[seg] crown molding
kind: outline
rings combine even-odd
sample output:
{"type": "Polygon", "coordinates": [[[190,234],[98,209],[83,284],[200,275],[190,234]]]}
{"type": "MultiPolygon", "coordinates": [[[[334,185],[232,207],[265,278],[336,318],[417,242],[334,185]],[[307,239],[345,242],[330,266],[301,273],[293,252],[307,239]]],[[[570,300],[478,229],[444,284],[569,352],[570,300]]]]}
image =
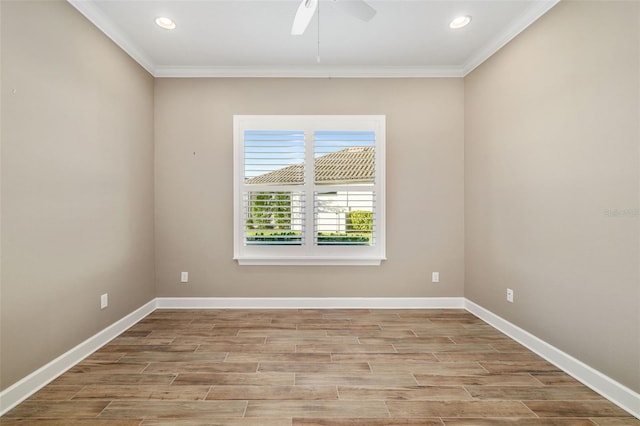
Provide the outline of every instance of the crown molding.
{"type": "Polygon", "coordinates": [[[227,78],[428,78],[440,78],[463,77],[463,69],[456,67],[386,67],[374,66],[352,67],[308,66],[272,67],[250,66],[227,67],[223,66],[214,66],[210,67],[156,67],[154,77],[178,77],[183,78],[204,77],[227,78]]]}
{"type": "Polygon", "coordinates": [[[462,68],[462,75],[466,76],[485,61],[492,56],[513,39],[543,15],[561,1],[559,0],[547,0],[545,1],[533,2],[531,7],[516,20],[503,32],[493,39],[488,43],[466,62],[462,68]]]}
{"type": "Polygon", "coordinates": [[[124,51],[148,72],[155,77],[155,65],[149,56],[133,43],[126,34],[122,31],[120,27],[111,20],[106,17],[100,8],[96,6],[94,2],[87,0],[66,0],[68,2],[124,51]]]}
{"type": "Polygon", "coordinates": [[[460,66],[423,66],[419,67],[403,66],[362,66],[356,67],[310,66],[281,66],[277,67],[253,66],[207,66],[203,67],[183,66],[159,66],[124,33],[120,27],[106,16],[100,8],[91,0],[66,0],[154,77],[169,78],[294,78],[457,78],[464,77],[485,61],[559,2],[561,0],[546,0],[532,2],[532,6],[504,31],[488,43],[466,62],[460,66]]]}

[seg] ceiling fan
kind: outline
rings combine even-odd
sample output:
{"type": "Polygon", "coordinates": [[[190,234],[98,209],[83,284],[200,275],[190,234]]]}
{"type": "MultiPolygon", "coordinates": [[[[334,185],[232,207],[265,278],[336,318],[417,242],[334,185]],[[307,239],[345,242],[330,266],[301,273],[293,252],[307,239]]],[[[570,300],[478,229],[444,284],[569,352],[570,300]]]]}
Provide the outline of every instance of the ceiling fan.
{"type": "MultiPolygon", "coordinates": [[[[304,33],[317,9],[319,0],[302,0],[295,16],[291,32],[292,35],[300,35],[304,33]]],[[[366,22],[370,21],[375,16],[376,11],[363,0],[332,0],[346,13],[366,22]]]]}

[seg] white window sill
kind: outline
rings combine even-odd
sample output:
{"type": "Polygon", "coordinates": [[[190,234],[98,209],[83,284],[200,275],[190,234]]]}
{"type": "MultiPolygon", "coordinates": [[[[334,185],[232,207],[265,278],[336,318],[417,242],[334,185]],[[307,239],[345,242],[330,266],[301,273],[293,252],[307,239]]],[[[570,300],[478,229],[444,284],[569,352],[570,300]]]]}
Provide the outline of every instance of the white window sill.
{"type": "Polygon", "coordinates": [[[294,266],[380,266],[382,260],[386,260],[386,258],[339,258],[317,257],[291,258],[285,258],[281,257],[275,258],[267,258],[263,257],[255,258],[250,258],[245,257],[241,258],[235,258],[240,266],[258,266],[262,265],[281,266],[285,265],[294,266]]]}

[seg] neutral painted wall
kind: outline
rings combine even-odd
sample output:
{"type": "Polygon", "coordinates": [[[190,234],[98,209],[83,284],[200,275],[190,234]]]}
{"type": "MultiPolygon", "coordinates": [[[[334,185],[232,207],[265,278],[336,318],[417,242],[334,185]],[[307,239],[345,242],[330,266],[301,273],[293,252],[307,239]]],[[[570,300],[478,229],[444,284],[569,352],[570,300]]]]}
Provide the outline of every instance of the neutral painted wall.
{"type": "Polygon", "coordinates": [[[6,387],[156,296],[405,297],[464,295],[640,392],[640,319],[638,185],[640,97],[639,3],[563,2],[465,79],[160,79],[154,80],[64,1],[18,2],[2,0],[1,149],[1,389],[6,387]],[[232,114],[387,114],[388,260],[379,267],[241,267],[232,261],[232,114]],[[100,312],[97,300],[108,291],[111,307],[100,312]],[[516,304],[504,302],[505,288],[515,288],[516,304]],[[179,284],[180,270],[191,272],[189,284],[179,284]],[[441,272],[441,284],[429,283],[432,270],[441,272]],[[154,125],[155,129],[155,246],[154,241],[154,125]]]}
{"type": "Polygon", "coordinates": [[[463,243],[463,79],[156,79],[156,170],[155,174],[156,222],[156,270],[157,296],[242,297],[382,297],[462,296],[464,276],[463,243]],[[232,178],[232,119],[234,114],[385,114],[387,118],[387,259],[380,267],[311,267],[239,266],[233,261],[232,178]],[[441,284],[431,284],[431,271],[441,272],[441,284]],[[179,282],[181,271],[189,271],[190,282],[186,285],[179,282]]]}
{"type": "Polygon", "coordinates": [[[153,232],[153,78],[65,1],[0,1],[0,3],[2,21],[1,44],[2,196],[1,355],[1,388],[5,388],[137,308],[154,297],[153,232]],[[99,298],[102,293],[109,293],[109,308],[100,311],[99,298]]]}
{"type": "Polygon", "coordinates": [[[466,268],[465,296],[633,389],[640,392],[639,162],[640,70],[640,2],[573,2],[562,2],[465,78],[465,178],[466,268]],[[515,290],[515,304],[504,300],[507,286],[515,290]]]}

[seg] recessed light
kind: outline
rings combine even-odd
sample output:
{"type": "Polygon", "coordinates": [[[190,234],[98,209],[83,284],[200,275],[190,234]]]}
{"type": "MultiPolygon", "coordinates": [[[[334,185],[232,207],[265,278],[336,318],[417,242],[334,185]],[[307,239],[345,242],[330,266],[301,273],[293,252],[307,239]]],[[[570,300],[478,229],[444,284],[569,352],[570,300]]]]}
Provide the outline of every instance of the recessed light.
{"type": "Polygon", "coordinates": [[[458,29],[464,27],[470,23],[471,21],[471,17],[469,16],[459,16],[454,19],[450,22],[449,27],[452,29],[458,29]]]}
{"type": "Polygon", "coordinates": [[[171,19],[167,17],[158,17],[155,19],[155,23],[160,27],[164,29],[171,30],[175,29],[177,27],[176,26],[175,22],[171,19]]]}

